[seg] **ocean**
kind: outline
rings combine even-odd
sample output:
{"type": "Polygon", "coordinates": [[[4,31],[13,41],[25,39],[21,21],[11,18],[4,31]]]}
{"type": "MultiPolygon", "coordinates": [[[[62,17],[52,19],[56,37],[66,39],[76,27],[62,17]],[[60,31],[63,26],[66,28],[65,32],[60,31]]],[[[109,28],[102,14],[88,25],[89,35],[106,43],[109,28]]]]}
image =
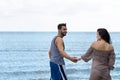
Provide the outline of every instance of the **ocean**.
{"type": "MultiPolygon", "coordinates": [[[[50,78],[50,69],[49,64],[48,51],[53,37],[56,36],[57,32],[0,32],[0,80],[49,80],[50,78]]],[[[90,46],[92,42],[96,40],[96,33],[94,32],[69,32],[66,34],[68,35],[63,38],[64,40],[65,46],[65,50],[69,55],[78,57],[86,52],[87,50],[90,46]]],[[[87,62],[87,63],[81,60],[76,63],[74,63],[66,59],[65,58],[66,68],[67,72],[68,80],[89,80],[90,71],[91,67],[91,61],[87,62]]],[[[114,46],[116,56],[115,69],[111,71],[111,74],[112,80],[120,80],[120,37],[120,32],[110,32],[111,37],[113,46],[114,46]]]]}

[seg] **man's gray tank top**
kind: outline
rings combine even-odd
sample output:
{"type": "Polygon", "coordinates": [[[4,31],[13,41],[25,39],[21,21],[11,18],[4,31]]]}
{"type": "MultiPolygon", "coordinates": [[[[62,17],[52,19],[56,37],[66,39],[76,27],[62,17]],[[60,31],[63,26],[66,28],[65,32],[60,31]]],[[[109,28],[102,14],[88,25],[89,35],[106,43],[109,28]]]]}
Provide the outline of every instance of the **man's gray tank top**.
{"type": "MultiPolygon", "coordinates": [[[[55,46],[55,41],[58,36],[55,36],[52,41],[51,44],[51,57],[50,61],[56,63],[56,64],[65,65],[65,64],[64,60],[59,51],[56,45],[55,46]]],[[[64,48],[64,45],[63,46],[64,48]]]]}

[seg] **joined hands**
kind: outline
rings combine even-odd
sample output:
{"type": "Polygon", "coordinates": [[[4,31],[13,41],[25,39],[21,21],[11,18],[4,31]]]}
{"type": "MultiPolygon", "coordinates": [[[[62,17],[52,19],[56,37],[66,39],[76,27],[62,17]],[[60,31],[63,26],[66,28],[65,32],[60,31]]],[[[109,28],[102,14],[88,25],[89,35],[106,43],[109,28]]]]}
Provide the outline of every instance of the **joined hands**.
{"type": "Polygon", "coordinates": [[[72,60],[71,61],[75,63],[79,61],[80,59],[81,61],[81,56],[79,57],[72,57],[72,60]]]}

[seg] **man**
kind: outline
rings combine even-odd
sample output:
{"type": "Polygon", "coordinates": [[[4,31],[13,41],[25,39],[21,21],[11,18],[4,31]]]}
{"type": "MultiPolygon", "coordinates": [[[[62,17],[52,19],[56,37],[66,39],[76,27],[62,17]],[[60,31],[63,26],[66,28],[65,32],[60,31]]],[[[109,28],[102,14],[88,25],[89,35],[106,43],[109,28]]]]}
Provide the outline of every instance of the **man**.
{"type": "Polygon", "coordinates": [[[58,25],[58,32],[57,36],[54,37],[51,43],[51,46],[49,52],[50,63],[51,75],[51,79],[49,80],[67,80],[65,69],[65,63],[63,58],[65,58],[73,62],[77,62],[78,59],[76,57],[72,57],[67,54],[64,50],[65,48],[64,44],[63,37],[66,36],[67,31],[66,24],[64,23],[62,23],[58,25]]]}

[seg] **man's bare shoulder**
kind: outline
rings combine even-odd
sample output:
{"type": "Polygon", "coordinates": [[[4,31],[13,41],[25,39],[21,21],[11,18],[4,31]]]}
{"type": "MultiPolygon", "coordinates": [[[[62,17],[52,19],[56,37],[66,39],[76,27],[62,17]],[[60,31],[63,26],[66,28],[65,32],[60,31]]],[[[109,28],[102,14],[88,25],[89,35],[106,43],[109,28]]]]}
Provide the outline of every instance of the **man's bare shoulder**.
{"type": "Polygon", "coordinates": [[[57,37],[56,40],[57,41],[61,41],[64,40],[60,37],[57,37]]]}
{"type": "Polygon", "coordinates": [[[64,40],[60,37],[57,37],[55,41],[55,43],[62,43],[63,41],[64,40]]]}

